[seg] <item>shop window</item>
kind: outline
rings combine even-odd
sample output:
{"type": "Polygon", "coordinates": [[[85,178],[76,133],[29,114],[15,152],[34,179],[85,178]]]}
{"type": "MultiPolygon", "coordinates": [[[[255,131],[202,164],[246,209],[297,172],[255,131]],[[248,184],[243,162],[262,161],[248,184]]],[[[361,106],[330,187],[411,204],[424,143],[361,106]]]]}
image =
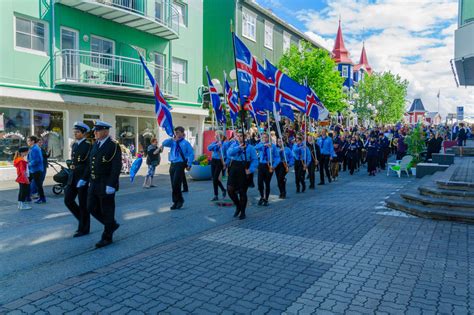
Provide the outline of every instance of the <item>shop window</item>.
{"type": "Polygon", "coordinates": [[[95,142],[94,135],[94,134],[92,131],[93,128],[96,120],[101,120],[101,115],[99,114],[84,114],[83,117],[83,122],[90,127],[90,131],[87,135],[87,139],[93,143],[95,142]]]}
{"type": "Polygon", "coordinates": [[[137,133],[136,135],[137,127],[137,118],[135,117],[120,116],[116,116],[116,137],[117,141],[127,149],[133,157],[135,155],[137,147],[136,141],[137,133]]]}
{"type": "Polygon", "coordinates": [[[26,109],[4,108],[0,108],[0,166],[4,166],[11,165],[14,154],[20,146],[26,146],[26,139],[31,133],[31,111],[26,109]]]}
{"type": "Polygon", "coordinates": [[[63,159],[64,139],[63,124],[64,119],[63,112],[55,111],[46,111],[34,110],[34,134],[43,140],[43,147],[49,155],[50,158],[62,160],[63,159]]]}
{"type": "Polygon", "coordinates": [[[152,139],[157,137],[158,132],[156,118],[143,118],[139,117],[138,120],[138,152],[143,152],[146,156],[147,149],[150,144],[152,139]]]}

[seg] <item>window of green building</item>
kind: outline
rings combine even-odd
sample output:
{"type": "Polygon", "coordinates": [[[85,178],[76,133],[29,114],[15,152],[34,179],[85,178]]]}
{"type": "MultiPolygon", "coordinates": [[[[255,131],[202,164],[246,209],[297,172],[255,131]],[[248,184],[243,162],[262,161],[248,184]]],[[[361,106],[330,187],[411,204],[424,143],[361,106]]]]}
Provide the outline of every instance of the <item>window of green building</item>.
{"type": "Polygon", "coordinates": [[[184,3],[176,1],[175,1],[171,4],[178,15],[178,20],[179,26],[186,27],[187,27],[188,22],[187,11],[187,5],[184,3]]]}
{"type": "Polygon", "coordinates": [[[474,1],[472,0],[460,0],[460,26],[462,26],[468,23],[473,22],[474,22],[474,1]]]}
{"type": "Polygon", "coordinates": [[[47,27],[45,23],[37,21],[30,20],[25,18],[15,17],[15,44],[16,48],[24,49],[29,50],[41,52],[46,52],[47,43],[46,42],[47,31],[47,27]]]}
{"type": "Polygon", "coordinates": [[[187,61],[182,59],[173,57],[172,64],[172,70],[177,73],[179,74],[178,81],[180,83],[187,83],[187,61]]]}

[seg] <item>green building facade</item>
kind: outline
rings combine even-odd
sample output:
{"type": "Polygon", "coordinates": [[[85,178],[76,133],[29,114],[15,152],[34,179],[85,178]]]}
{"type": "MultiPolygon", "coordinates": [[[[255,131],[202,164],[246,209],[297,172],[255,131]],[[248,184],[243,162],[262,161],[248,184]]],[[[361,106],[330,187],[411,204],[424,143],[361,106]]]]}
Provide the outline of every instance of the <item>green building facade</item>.
{"type": "Polygon", "coordinates": [[[183,125],[187,130],[187,135],[199,153],[202,132],[207,111],[203,110],[199,92],[202,85],[203,53],[203,4],[200,0],[1,0],[0,5],[1,44],[0,52],[0,166],[9,166],[15,150],[26,141],[25,137],[32,134],[40,136],[53,157],[62,160],[68,158],[70,145],[73,140],[71,129],[75,121],[82,120],[91,125],[94,119],[101,119],[113,124],[112,135],[129,150],[137,152],[145,150],[152,137],[157,137],[160,142],[166,138],[164,132],[158,129],[155,117],[153,92],[138,58],[137,49],[142,54],[160,86],[163,93],[173,107],[172,113],[175,125],[183,125]]]}
{"type": "MultiPolygon", "coordinates": [[[[284,21],[267,9],[250,0],[204,0],[204,19],[203,36],[205,45],[204,54],[204,66],[208,66],[211,77],[223,82],[223,69],[228,75],[231,70],[235,68],[231,32],[231,27],[239,37],[262,64],[265,58],[277,65],[284,52],[292,45],[299,45],[300,41],[304,40],[316,47],[326,49],[294,27],[284,21]]],[[[207,80],[204,72],[203,84],[207,86],[207,80]]]]}

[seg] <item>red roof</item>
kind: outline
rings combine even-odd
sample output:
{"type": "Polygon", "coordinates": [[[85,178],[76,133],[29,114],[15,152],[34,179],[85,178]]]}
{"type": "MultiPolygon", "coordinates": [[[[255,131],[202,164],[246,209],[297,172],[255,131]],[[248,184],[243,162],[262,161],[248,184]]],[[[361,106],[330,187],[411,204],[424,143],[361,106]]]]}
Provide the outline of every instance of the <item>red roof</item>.
{"type": "Polygon", "coordinates": [[[352,60],[350,59],[348,50],[345,47],[342,32],[341,26],[341,22],[339,19],[339,25],[335,42],[334,47],[332,51],[332,56],[334,61],[337,63],[353,64],[352,60]]]}
{"type": "Polygon", "coordinates": [[[363,65],[368,74],[370,74],[372,73],[372,69],[370,65],[369,64],[365,49],[365,44],[363,44],[363,46],[361,54],[359,63],[355,68],[355,70],[359,70],[363,65]]]}

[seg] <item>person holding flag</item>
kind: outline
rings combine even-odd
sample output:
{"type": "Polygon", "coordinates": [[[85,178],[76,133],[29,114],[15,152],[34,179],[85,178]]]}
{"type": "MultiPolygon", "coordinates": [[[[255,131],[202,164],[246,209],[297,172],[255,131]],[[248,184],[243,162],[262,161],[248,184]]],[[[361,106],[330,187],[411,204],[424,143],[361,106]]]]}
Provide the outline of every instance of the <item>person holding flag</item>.
{"type": "Polygon", "coordinates": [[[246,209],[248,200],[247,191],[251,180],[250,175],[254,173],[258,164],[257,154],[255,148],[251,145],[246,143],[245,138],[245,134],[243,131],[239,131],[236,135],[237,141],[232,144],[228,150],[227,153],[230,160],[229,175],[227,186],[228,194],[236,206],[234,217],[238,216],[241,220],[246,218],[246,209]]]}
{"type": "Polygon", "coordinates": [[[305,174],[307,167],[311,161],[311,155],[309,150],[305,143],[304,144],[303,137],[299,134],[296,138],[296,142],[293,148],[293,153],[295,161],[294,167],[295,173],[296,193],[305,192],[306,188],[305,179],[305,174]]]}
{"type": "Polygon", "coordinates": [[[317,143],[320,148],[320,159],[319,163],[320,175],[320,183],[317,185],[325,185],[325,179],[324,174],[326,171],[326,175],[328,178],[329,184],[332,180],[329,168],[329,163],[334,155],[335,155],[333,141],[330,137],[327,136],[327,129],[323,128],[321,131],[321,136],[318,138],[317,143]]]}
{"type": "Polygon", "coordinates": [[[208,150],[212,153],[211,166],[212,182],[213,180],[214,197],[211,201],[218,201],[218,188],[222,189],[222,197],[225,198],[227,193],[225,188],[220,180],[220,176],[223,171],[226,167],[224,148],[225,148],[224,141],[225,139],[223,131],[217,130],[215,136],[215,141],[208,146],[208,150]]]}
{"type": "Polygon", "coordinates": [[[294,157],[291,149],[285,146],[282,138],[281,137],[277,139],[277,150],[280,157],[280,163],[276,166],[275,171],[276,176],[279,190],[279,199],[286,199],[286,175],[289,171],[289,167],[293,167],[294,163],[294,157]]]}
{"type": "Polygon", "coordinates": [[[258,153],[259,158],[258,171],[258,189],[261,197],[258,203],[259,206],[268,206],[268,201],[270,193],[270,185],[274,170],[280,162],[280,156],[277,150],[276,145],[269,141],[269,135],[265,132],[262,136],[261,142],[254,147],[258,153]]]}

